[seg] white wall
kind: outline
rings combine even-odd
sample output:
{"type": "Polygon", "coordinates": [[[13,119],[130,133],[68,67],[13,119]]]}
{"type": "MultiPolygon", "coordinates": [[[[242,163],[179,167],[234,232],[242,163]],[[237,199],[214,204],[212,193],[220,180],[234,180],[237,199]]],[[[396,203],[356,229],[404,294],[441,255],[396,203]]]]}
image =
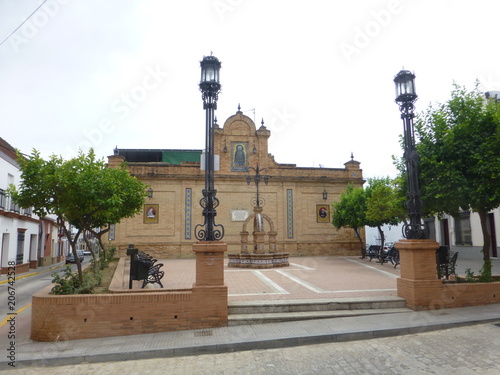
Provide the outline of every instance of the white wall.
{"type": "MultiPolygon", "coordinates": [[[[385,242],[396,242],[403,238],[402,233],[402,224],[396,226],[383,225],[382,229],[385,237],[385,242]]],[[[365,227],[366,239],[366,245],[380,245],[380,237],[379,232],[377,228],[369,227],[365,227]]]]}
{"type": "MultiPolygon", "coordinates": [[[[10,212],[10,198],[6,197],[4,209],[0,209],[0,242],[1,246],[0,251],[1,263],[1,267],[7,267],[9,261],[15,261],[17,256],[18,236],[18,229],[26,229],[23,250],[23,263],[30,262],[30,241],[33,235],[38,236],[39,224],[31,220],[25,220],[26,216],[22,215],[15,215],[15,217],[6,216],[4,213],[10,212]],[[3,235],[8,233],[8,237],[3,235]]],[[[21,174],[15,161],[0,150],[0,189],[6,190],[11,183],[19,187],[21,174]]],[[[30,218],[39,219],[34,214],[30,218]]]]}

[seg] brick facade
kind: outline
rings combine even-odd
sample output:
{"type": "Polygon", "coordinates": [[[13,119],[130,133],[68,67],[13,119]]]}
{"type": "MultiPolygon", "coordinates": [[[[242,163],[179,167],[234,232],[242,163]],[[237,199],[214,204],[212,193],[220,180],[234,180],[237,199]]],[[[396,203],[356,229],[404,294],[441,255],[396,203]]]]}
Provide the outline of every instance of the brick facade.
{"type": "MultiPolygon", "coordinates": [[[[225,239],[229,252],[239,252],[241,245],[241,233],[244,222],[237,214],[247,212],[250,216],[253,211],[251,202],[255,195],[255,183],[247,184],[246,177],[255,175],[250,167],[268,168],[261,173],[270,176],[268,185],[260,183],[260,192],[265,201],[264,211],[273,221],[276,232],[276,251],[289,253],[293,255],[356,255],[360,253],[359,244],[352,231],[348,229],[337,231],[330,222],[317,222],[317,205],[328,205],[338,200],[350,182],[359,188],[364,183],[359,161],[351,160],[345,163],[345,168],[304,168],[291,164],[278,164],[268,150],[268,141],[271,134],[263,124],[258,130],[251,119],[239,111],[227,119],[222,129],[216,124],[214,131],[215,154],[220,156],[220,168],[215,173],[215,186],[220,204],[217,210],[216,223],[225,226],[225,239]],[[327,191],[328,199],[323,201],[323,191],[327,191]]],[[[204,171],[200,170],[200,162],[188,161],[176,163],[160,160],[162,150],[115,150],[115,155],[108,157],[110,168],[126,161],[131,173],[153,189],[153,197],[145,203],[154,206],[158,216],[157,222],[147,222],[143,213],[117,224],[110,245],[116,246],[122,256],[129,243],[133,243],[139,249],[160,258],[190,256],[192,243],[196,240],[194,233],[195,226],[202,223],[202,210],[199,204],[204,186],[204,171]],[[146,158],[131,157],[142,153],[146,158]]]]}

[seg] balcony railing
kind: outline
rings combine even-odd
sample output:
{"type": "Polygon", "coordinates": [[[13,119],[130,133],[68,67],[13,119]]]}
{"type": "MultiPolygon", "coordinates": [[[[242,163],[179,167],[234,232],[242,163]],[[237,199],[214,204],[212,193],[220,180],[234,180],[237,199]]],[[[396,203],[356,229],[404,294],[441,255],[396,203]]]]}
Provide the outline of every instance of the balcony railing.
{"type": "Polygon", "coordinates": [[[33,214],[33,207],[21,209],[19,205],[15,203],[14,202],[11,197],[9,197],[6,191],[6,190],[0,188],[0,210],[7,210],[14,213],[23,215],[31,217],[33,214]]]}
{"type": "Polygon", "coordinates": [[[5,209],[6,205],[6,193],[4,189],[0,189],[0,209],[5,209]]]}
{"type": "Polygon", "coordinates": [[[19,205],[15,203],[11,200],[10,205],[10,211],[16,213],[20,213],[20,209],[19,205]]]}

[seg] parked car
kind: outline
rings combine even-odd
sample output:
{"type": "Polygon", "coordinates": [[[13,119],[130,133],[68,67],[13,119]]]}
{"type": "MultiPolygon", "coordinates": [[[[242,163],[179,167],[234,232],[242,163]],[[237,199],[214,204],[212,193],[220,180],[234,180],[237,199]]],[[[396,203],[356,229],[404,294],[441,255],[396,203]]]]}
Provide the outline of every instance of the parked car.
{"type": "Polygon", "coordinates": [[[394,246],[394,242],[387,242],[384,244],[384,248],[383,248],[386,253],[387,251],[392,249],[394,246]]]}
{"type": "MultiPolygon", "coordinates": [[[[72,263],[76,263],[76,261],[72,252],[71,252],[67,255],[65,264],[72,263]]],[[[81,262],[85,261],[84,260],[84,254],[83,250],[77,250],[77,254],[80,261],[81,262]]]]}
{"type": "Polygon", "coordinates": [[[91,250],[87,249],[83,251],[85,256],[91,256],[92,254],[91,250]]]}

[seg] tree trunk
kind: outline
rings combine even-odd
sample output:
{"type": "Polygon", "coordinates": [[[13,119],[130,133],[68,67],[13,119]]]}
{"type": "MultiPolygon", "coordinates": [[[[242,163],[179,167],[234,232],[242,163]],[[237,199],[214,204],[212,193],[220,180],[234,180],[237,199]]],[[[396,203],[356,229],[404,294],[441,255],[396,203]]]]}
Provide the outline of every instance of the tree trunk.
{"type": "Polygon", "coordinates": [[[363,244],[363,242],[359,232],[359,228],[353,228],[357,237],[358,237],[360,243],[361,253],[361,257],[363,260],[365,256],[366,258],[366,248],[363,244]]]}
{"type": "Polygon", "coordinates": [[[87,233],[84,233],[84,240],[86,244],[88,249],[91,251],[94,261],[94,271],[96,271],[98,270],[98,266],[97,259],[95,252],[88,238],[87,233]]]}
{"type": "Polygon", "coordinates": [[[83,276],[81,263],[77,254],[76,247],[77,242],[80,234],[81,234],[81,230],[78,231],[74,238],[73,238],[70,230],[65,226],[65,222],[59,217],[58,216],[57,222],[62,226],[63,230],[64,233],[71,247],[72,252],[75,258],[75,263],[77,267],[78,272],[78,276],[80,284],[83,284],[83,276]]]}
{"type": "Polygon", "coordinates": [[[483,250],[482,248],[483,255],[483,259],[485,262],[489,260],[490,260],[490,256],[491,238],[489,231],[487,218],[488,216],[488,212],[484,209],[479,209],[478,212],[480,220],[483,237],[483,250]]]}
{"type": "Polygon", "coordinates": [[[383,251],[384,244],[385,242],[385,238],[384,233],[381,226],[377,226],[377,230],[378,229],[381,241],[381,251],[383,251]]]}
{"type": "Polygon", "coordinates": [[[102,230],[98,233],[93,230],[91,230],[91,232],[98,240],[99,246],[103,253],[103,258],[106,259],[106,250],[102,241],[102,239],[103,235],[109,232],[110,230],[111,229],[109,223],[108,226],[106,229],[102,230]]]}

